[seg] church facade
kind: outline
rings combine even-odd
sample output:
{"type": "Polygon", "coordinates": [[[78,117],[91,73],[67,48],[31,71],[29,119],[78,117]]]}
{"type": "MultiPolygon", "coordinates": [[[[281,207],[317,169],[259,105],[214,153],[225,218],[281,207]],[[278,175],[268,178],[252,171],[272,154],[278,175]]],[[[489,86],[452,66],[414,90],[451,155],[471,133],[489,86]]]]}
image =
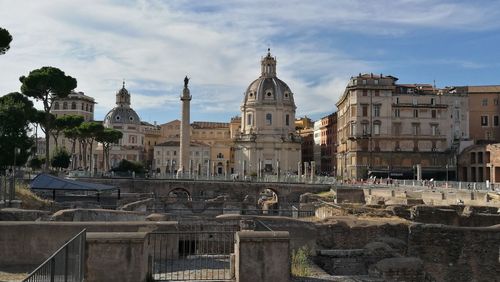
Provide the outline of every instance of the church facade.
{"type": "Polygon", "coordinates": [[[296,133],[294,124],[296,107],[293,93],[286,83],[279,79],[276,74],[276,58],[269,53],[261,59],[261,76],[248,85],[241,107],[241,124],[240,131],[234,140],[234,158],[235,172],[243,176],[249,175],[258,176],[266,174],[282,175],[286,173],[296,173],[301,161],[301,139],[296,133]]]}

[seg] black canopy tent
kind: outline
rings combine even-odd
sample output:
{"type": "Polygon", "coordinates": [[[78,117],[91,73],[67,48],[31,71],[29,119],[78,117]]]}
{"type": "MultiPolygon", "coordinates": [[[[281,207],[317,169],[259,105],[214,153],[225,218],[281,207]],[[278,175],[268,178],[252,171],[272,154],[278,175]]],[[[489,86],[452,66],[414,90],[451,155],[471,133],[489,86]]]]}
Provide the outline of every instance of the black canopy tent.
{"type": "Polygon", "coordinates": [[[56,191],[73,192],[95,192],[97,196],[97,201],[100,201],[99,195],[103,192],[108,192],[117,191],[118,199],[120,198],[120,189],[116,187],[102,184],[85,182],[62,178],[58,177],[48,174],[40,174],[31,181],[30,188],[33,190],[48,190],[52,191],[52,197],[55,201],[56,191]]]}

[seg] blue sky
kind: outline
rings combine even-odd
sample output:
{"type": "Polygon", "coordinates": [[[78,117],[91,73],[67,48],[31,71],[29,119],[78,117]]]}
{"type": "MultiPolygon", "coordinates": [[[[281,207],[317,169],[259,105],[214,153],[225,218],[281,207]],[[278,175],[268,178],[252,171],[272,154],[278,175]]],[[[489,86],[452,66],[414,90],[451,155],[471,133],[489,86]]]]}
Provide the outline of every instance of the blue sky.
{"type": "Polygon", "coordinates": [[[185,74],[191,78],[190,85],[192,97],[192,121],[214,121],[227,122],[238,113],[245,89],[260,73],[260,59],[269,47],[278,60],[277,75],[290,86],[295,95],[298,116],[306,115],[316,119],[335,111],[335,103],[343,91],[350,77],[359,73],[383,73],[398,77],[400,83],[435,83],[439,86],[500,84],[500,1],[368,0],[307,1],[299,0],[277,1],[202,1],[106,0],[74,1],[55,0],[45,1],[22,1],[0,0],[0,26],[8,29],[14,38],[10,51],[0,58],[0,95],[19,90],[19,76],[28,74],[30,70],[48,65],[58,67],[78,80],[78,89],[95,98],[97,102],[95,119],[101,119],[114,105],[116,91],[121,87],[123,78],[132,96],[132,105],[144,121],[164,123],[180,117],[180,95],[185,74]]]}

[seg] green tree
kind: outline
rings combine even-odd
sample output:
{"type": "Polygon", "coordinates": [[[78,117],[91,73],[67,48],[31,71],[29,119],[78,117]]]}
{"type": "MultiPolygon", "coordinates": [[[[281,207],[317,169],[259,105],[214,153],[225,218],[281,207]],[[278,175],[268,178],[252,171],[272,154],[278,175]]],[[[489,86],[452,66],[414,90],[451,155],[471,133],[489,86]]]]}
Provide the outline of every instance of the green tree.
{"type": "Polygon", "coordinates": [[[14,164],[14,153],[15,155],[16,165],[21,165],[25,164],[31,152],[34,141],[28,134],[30,131],[29,123],[36,117],[36,110],[34,107],[32,102],[23,95],[19,93],[11,93],[4,96],[0,97],[0,166],[2,169],[14,164]],[[15,153],[16,149],[19,149],[19,153],[15,153]]]}
{"type": "Polygon", "coordinates": [[[145,171],[144,165],[143,164],[139,162],[129,161],[125,159],[122,159],[118,165],[118,166],[112,169],[114,171],[125,172],[132,171],[136,173],[144,173],[145,171]]]}
{"type": "Polygon", "coordinates": [[[31,159],[29,163],[29,167],[34,170],[36,170],[40,169],[45,162],[45,159],[36,157],[35,157],[31,159]]]}
{"type": "Polygon", "coordinates": [[[75,169],[77,166],[76,150],[76,146],[79,135],[78,127],[84,122],[84,117],[80,115],[69,115],[68,118],[67,122],[66,127],[63,131],[64,136],[69,139],[72,145],[71,154],[72,152],[72,169],[75,169]]]}
{"type": "MultiPolygon", "coordinates": [[[[50,159],[50,144],[49,140],[53,122],[50,117],[50,112],[54,100],[67,97],[73,89],[75,89],[77,85],[77,80],[70,76],[67,76],[64,72],[57,68],[51,67],[42,67],[42,68],[31,71],[28,76],[20,76],[20,82],[22,83],[21,92],[25,95],[36,99],[43,103],[43,110],[45,114],[45,123],[41,126],[46,135],[46,160],[50,159]]],[[[48,171],[49,162],[46,162],[43,170],[48,171]]]]}
{"type": "Polygon", "coordinates": [[[53,124],[53,128],[51,132],[51,134],[55,141],[55,145],[57,149],[58,147],[58,140],[61,133],[66,129],[73,128],[78,126],[84,121],[84,117],[80,115],[66,115],[64,116],[58,117],[54,119],[53,124]]]}
{"type": "Polygon", "coordinates": [[[70,164],[70,159],[71,157],[69,153],[65,150],[61,148],[62,149],[56,149],[53,155],[53,157],[51,161],[51,166],[55,168],[64,169],[68,168],[70,164]]]}
{"type": "Polygon", "coordinates": [[[86,155],[88,147],[90,154],[89,162],[90,160],[90,165],[92,165],[93,158],[92,153],[93,145],[99,133],[104,130],[104,128],[101,122],[89,121],[91,122],[83,122],[78,128],[78,132],[80,143],[82,144],[84,167],[87,168],[87,157],[86,155]]]}
{"type": "Polygon", "coordinates": [[[5,29],[0,27],[0,55],[2,55],[6,53],[10,48],[10,44],[12,40],[12,37],[8,31],[8,30],[5,29]]]}
{"type": "Polygon", "coordinates": [[[104,130],[100,131],[97,135],[96,141],[101,143],[103,147],[103,171],[105,171],[109,170],[109,153],[111,145],[116,143],[123,137],[123,133],[117,130],[110,128],[105,128],[104,130]]]}

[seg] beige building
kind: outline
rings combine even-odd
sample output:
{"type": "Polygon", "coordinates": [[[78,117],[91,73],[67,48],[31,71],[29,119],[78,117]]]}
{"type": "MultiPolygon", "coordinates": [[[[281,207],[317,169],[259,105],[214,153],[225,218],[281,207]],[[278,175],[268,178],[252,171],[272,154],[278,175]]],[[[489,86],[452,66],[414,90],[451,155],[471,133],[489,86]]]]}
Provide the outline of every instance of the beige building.
{"type": "Polygon", "coordinates": [[[276,59],[268,52],[267,56],[263,57],[261,61],[261,76],[251,83],[245,92],[245,96],[240,108],[241,112],[241,124],[240,133],[235,139],[235,172],[242,176],[249,175],[274,174],[279,175],[286,172],[296,172],[301,159],[300,144],[300,138],[295,131],[295,110],[294,95],[286,83],[276,77],[276,59]]]}
{"type": "Polygon", "coordinates": [[[421,165],[423,178],[445,179],[447,170],[450,178],[455,178],[456,160],[461,141],[468,139],[467,95],[436,89],[430,84],[396,84],[397,78],[390,76],[367,74],[360,75],[351,79],[337,105],[338,111],[337,131],[338,135],[337,158],[337,175],[347,179],[365,179],[370,176],[398,178],[413,178],[416,165],[421,165]]]}
{"type": "Polygon", "coordinates": [[[488,85],[484,86],[470,86],[454,87],[449,90],[464,95],[468,95],[468,99],[470,120],[469,122],[470,138],[476,143],[496,143],[500,142],[500,85],[488,85]]]}
{"type": "MultiPolygon", "coordinates": [[[[154,146],[154,156],[153,171],[163,176],[169,176],[173,177],[176,176],[180,162],[180,142],[178,141],[167,141],[154,146]]],[[[210,148],[207,144],[195,142],[191,142],[190,147],[189,161],[186,168],[186,176],[207,175],[207,171],[213,171],[210,167],[210,148]]]]}
{"type": "MultiPolygon", "coordinates": [[[[82,92],[72,92],[65,98],[55,100],[52,107],[51,112],[56,118],[69,115],[76,115],[83,116],[85,121],[94,121],[94,107],[96,103],[94,98],[86,95],[82,92]]],[[[70,169],[74,169],[83,168],[83,151],[78,142],[76,142],[74,152],[73,149],[73,144],[70,139],[64,137],[64,135],[61,131],[58,138],[58,147],[64,148],[68,152],[72,154],[70,169]]],[[[49,139],[51,152],[55,149],[56,145],[52,135],[49,139]]],[[[91,155],[88,151],[86,155],[87,160],[86,163],[90,165],[90,159],[91,155]]]]}
{"type": "MultiPolygon", "coordinates": [[[[210,168],[209,173],[215,175],[226,175],[230,173],[234,170],[231,159],[233,142],[231,138],[231,123],[196,121],[190,124],[190,132],[192,144],[205,144],[209,149],[209,154],[207,158],[210,164],[210,168]]],[[[180,138],[180,120],[175,120],[159,126],[159,136],[155,137],[155,139],[149,140],[149,143],[154,142],[158,144],[172,141],[179,142],[180,138]]],[[[157,163],[156,156],[154,155],[155,160],[153,162],[157,163]]],[[[171,146],[176,143],[169,143],[171,146]]]]}

